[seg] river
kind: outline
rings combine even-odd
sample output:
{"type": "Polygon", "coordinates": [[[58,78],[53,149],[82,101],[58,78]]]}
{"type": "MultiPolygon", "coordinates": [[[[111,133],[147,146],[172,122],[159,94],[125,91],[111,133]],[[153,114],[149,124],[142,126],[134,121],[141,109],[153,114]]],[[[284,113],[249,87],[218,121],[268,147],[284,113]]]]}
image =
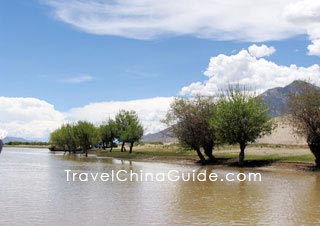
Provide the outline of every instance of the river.
{"type": "MultiPolygon", "coordinates": [[[[204,171],[213,172],[223,176],[230,172],[237,173],[248,173],[251,169],[217,169],[213,166],[207,167],[146,162],[134,162],[92,157],[84,158],[51,153],[44,149],[26,149],[4,148],[0,156],[0,225],[110,225],[114,226],[121,225],[264,225],[320,225],[320,175],[316,173],[292,172],[267,172],[261,171],[262,181],[235,181],[231,182],[221,181],[179,181],[175,182],[167,180],[158,182],[146,181],[94,181],[84,182],[79,180],[67,181],[65,169],[74,172],[91,172],[100,173],[121,170],[156,173],[174,170],[185,172],[204,171]]],[[[256,169],[251,171],[258,172],[256,169]]]]}

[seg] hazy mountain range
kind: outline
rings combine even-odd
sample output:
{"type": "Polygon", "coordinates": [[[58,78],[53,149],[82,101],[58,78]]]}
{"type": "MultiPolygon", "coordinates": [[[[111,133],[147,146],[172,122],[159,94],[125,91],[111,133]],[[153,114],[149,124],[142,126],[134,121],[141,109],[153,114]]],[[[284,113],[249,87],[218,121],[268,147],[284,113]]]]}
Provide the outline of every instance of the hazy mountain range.
{"type": "Polygon", "coordinates": [[[16,142],[29,142],[29,141],[23,138],[17,137],[7,137],[3,139],[3,142],[6,143],[15,141],[16,142]]]}

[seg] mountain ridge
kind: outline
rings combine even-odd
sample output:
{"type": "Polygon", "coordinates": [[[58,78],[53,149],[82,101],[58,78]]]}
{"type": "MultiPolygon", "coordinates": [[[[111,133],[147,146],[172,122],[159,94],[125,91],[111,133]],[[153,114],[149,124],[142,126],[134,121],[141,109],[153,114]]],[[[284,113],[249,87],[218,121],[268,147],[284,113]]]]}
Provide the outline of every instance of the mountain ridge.
{"type": "MultiPolygon", "coordinates": [[[[301,91],[301,87],[306,87],[309,89],[315,89],[320,90],[320,87],[314,85],[310,83],[300,80],[296,80],[286,86],[282,87],[277,87],[269,89],[256,97],[261,99],[263,104],[267,104],[268,106],[267,114],[273,118],[277,117],[282,116],[288,113],[287,104],[289,97],[291,93],[298,93],[301,91]]],[[[161,131],[157,133],[149,134],[143,136],[142,141],[147,142],[163,142],[165,143],[169,141],[166,140],[170,140],[169,142],[174,142],[178,140],[171,135],[173,134],[168,134],[169,128],[161,131]]]]}
{"type": "Polygon", "coordinates": [[[7,137],[3,139],[3,143],[16,142],[29,142],[29,140],[19,137],[7,137]]]}
{"type": "Polygon", "coordinates": [[[319,87],[307,82],[299,80],[294,81],[288,85],[283,87],[277,87],[270,89],[267,90],[258,96],[258,98],[261,98],[263,104],[266,104],[268,107],[267,114],[271,116],[272,117],[276,117],[284,115],[288,113],[287,104],[289,97],[292,93],[297,93],[301,92],[302,87],[304,88],[311,89],[315,89],[320,90],[320,87],[319,87]]]}

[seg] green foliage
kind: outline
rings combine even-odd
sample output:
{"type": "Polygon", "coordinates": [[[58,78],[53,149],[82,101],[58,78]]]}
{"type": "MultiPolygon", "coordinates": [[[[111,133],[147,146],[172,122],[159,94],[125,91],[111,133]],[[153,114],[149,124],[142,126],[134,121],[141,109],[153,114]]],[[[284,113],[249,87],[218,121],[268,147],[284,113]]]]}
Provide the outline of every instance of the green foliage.
{"type": "Polygon", "coordinates": [[[184,147],[192,149],[196,151],[201,161],[205,160],[203,156],[200,151],[201,146],[205,150],[205,154],[209,157],[210,161],[214,159],[212,152],[215,142],[215,132],[213,128],[209,126],[209,122],[210,118],[214,117],[214,109],[215,105],[213,99],[209,97],[195,97],[197,98],[191,99],[176,98],[171,105],[169,112],[168,112],[164,121],[171,129],[173,133],[184,147]]]}
{"type": "Polygon", "coordinates": [[[65,124],[67,125],[63,125],[61,129],[62,129],[64,138],[65,140],[65,144],[67,147],[69,151],[71,151],[75,152],[77,148],[79,145],[79,141],[75,131],[75,126],[71,124],[65,124]]]}
{"type": "Polygon", "coordinates": [[[25,141],[27,142],[15,141],[9,141],[11,142],[7,142],[6,145],[24,145],[39,146],[46,146],[50,144],[47,142],[31,142],[25,141]]]}
{"type": "Polygon", "coordinates": [[[70,152],[74,152],[76,151],[78,146],[79,146],[79,141],[77,136],[75,132],[75,126],[76,125],[67,123],[67,124],[62,125],[60,128],[51,133],[50,138],[50,143],[64,149],[64,150],[68,150],[70,152]]]}
{"type": "Polygon", "coordinates": [[[79,148],[86,152],[90,149],[92,145],[98,142],[98,135],[97,130],[93,124],[88,122],[80,121],[75,124],[71,124],[67,123],[68,124],[63,125],[58,129],[52,132],[50,136],[50,143],[55,146],[62,148],[67,151],[75,153],[79,148]]]}
{"type": "Polygon", "coordinates": [[[116,115],[115,120],[115,121],[117,128],[118,138],[123,142],[129,142],[131,146],[130,147],[130,152],[132,151],[132,147],[134,143],[135,142],[140,140],[140,139],[143,135],[143,128],[140,122],[139,121],[137,114],[133,111],[128,111],[122,110],[116,115]]]}
{"type": "Polygon", "coordinates": [[[63,131],[62,127],[54,131],[50,134],[50,143],[56,146],[58,146],[64,149],[66,148],[66,144],[67,140],[65,139],[65,135],[63,131]]]}
{"type": "Polygon", "coordinates": [[[220,143],[225,143],[232,144],[241,143],[246,145],[253,142],[262,136],[271,133],[273,128],[273,124],[270,117],[266,114],[267,106],[262,105],[262,100],[256,99],[254,95],[250,95],[246,90],[242,90],[238,87],[234,88],[231,87],[220,99],[217,105],[215,117],[211,118],[211,126],[216,129],[218,139],[220,143]]]}
{"type": "Polygon", "coordinates": [[[70,152],[74,152],[79,149],[82,149],[87,155],[87,151],[97,144],[103,142],[104,147],[108,146],[112,148],[116,145],[112,142],[116,139],[118,139],[124,142],[130,142],[130,153],[132,150],[133,144],[141,138],[143,134],[143,128],[141,124],[138,119],[137,114],[133,111],[127,111],[121,110],[117,115],[115,120],[109,119],[107,123],[102,124],[98,129],[92,123],[84,121],[79,121],[75,124],[67,124],[63,125],[58,129],[52,132],[50,136],[50,143],[53,145],[63,149],[70,152]]]}
{"type": "Polygon", "coordinates": [[[113,145],[112,145],[114,141],[118,136],[117,126],[114,120],[110,119],[109,118],[108,122],[101,125],[100,126],[98,130],[100,140],[102,143],[104,147],[109,145],[111,148],[112,150],[113,145]]]}
{"type": "Polygon", "coordinates": [[[98,133],[96,128],[92,123],[84,121],[78,121],[74,128],[75,136],[76,136],[80,146],[86,153],[87,151],[87,150],[91,149],[91,146],[95,144],[99,141],[98,137],[98,133]]]}
{"type": "Polygon", "coordinates": [[[240,164],[243,164],[244,154],[244,150],[247,145],[264,135],[270,133],[274,127],[273,123],[268,115],[266,114],[267,106],[262,105],[261,101],[244,89],[242,90],[238,87],[231,87],[223,94],[218,102],[215,115],[211,120],[211,125],[215,130],[220,143],[236,144],[236,143],[240,144],[240,148],[241,150],[239,158],[240,164]]]}

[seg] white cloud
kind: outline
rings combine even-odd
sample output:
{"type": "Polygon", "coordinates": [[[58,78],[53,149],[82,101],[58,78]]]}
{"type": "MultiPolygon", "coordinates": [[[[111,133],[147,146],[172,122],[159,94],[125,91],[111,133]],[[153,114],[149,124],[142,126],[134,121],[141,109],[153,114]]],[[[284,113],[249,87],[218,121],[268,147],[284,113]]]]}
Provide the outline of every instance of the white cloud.
{"type": "Polygon", "coordinates": [[[298,24],[298,25],[302,25],[304,26],[310,23],[319,22],[320,20],[320,2],[317,0],[303,0],[299,1],[290,1],[293,3],[288,4],[284,11],[284,16],[289,20],[298,24]]]}
{"type": "Polygon", "coordinates": [[[6,137],[8,133],[6,130],[0,130],[0,138],[2,141],[5,137],[6,139],[6,137]]]}
{"type": "Polygon", "coordinates": [[[0,129],[6,131],[8,134],[8,136],[14,136],[27,138],[34,139],[40,139],[47,138],[52,130],[58,127],[63,122],[64,118],[63,114],[55,110],[53,105],[41,100],[33,98],[20,98],[0,97],[0,129]]]}
{"type": "Polygon", "coordinates": [[[80,83],[92,81],[94,78],[92,76],[88,75],[81,75],[79,76],[78,76],[66,78],[62,80],[61,81],[65,83],[76,83],[74,84],[80,83]]]}
{"type": "Polygon", "coordinates": [[[285,86],[297,79],[310,81],[320,86],[320,67],[316,64],[309,67],[299,67],[295,65],[285,66],[278,65],[263,58],[258,58],[252,55],[247,50],[243,50],[236,54],[229,56],[222,54],[211,58],[208,67],[204,73],[204,75],[208,77],[208,80],[201,82],[196,82],[182,88],[180,92],[181,95],[190,95],[192,96],[197,94],[208,95],[215,95],[220,89],[225,89],[228,84],[238,84],[247,86],[249,88],[255,89],[259,92],[262,92],[268,89],[281,86],[285,86]]]}
{"type": "Polygon", "coordinates": [[[258,46],[254,44],[255,45],[251,45],[248,49],[249,53],[253,56],[258,58],[272,55],[276,50],[273,46],[269,47],[265,45],[258,46]]]}
{"type": "Polygon", "coordinates": [[[20,98],[0,97],[0,132],[7,132],[9,136],[22,137],[31,140],[42,140],[47,139],[52,131],[66,122],[72,122],[80,120],[88,120],[98,125],[109,118],[114,118],[120,109],[131,110],[135,110],[137,113],[139,118],[145,129],[145,133],[157,132],[167,127],[166,125],[160,122],[165,116],[173,98],[157,97],[158,98],[143,99],[128,101],[116,101],[93,103],[78,108],[74,108],[66,112],[60,112],[54,109],[54,106],[44,101],[33,98],[20,98]]]}
{"type": "Polygon", "coordinates": [[[228,1],[212,0],[174,0],[115,0],[111,1],[105,0],[94,0],[90,1],[76,0],[45,0],[47,4],[53,7],[54,11],[54,16],[58,19],[88,33],[103,35],[114,35],[139,39],[150,39],[165,35],[192,35],[198,37],[225,40],[236,40],[257,41],[276,40],[291,37],[294,35],[305,33],[300,29],[296,29],[295,25],[287,21],[283,16],[284,10],[294,0],[270,0],[267,4],[259,1],[249,0],[228,1]]]}
{"type": "Polygon", "coordinates": [[[150,133],[157,132],[167,127],[166,125],[160,122],[165,116],[173,98],[169,97],[158,97],[156,98],[143,99],[128,101],[116,101],[104,102],[92,103],[79,108],[74,108],[66,113],[66,119],[70,121],[87,120],[99,124],[104,121],[108,120],[108,118],[114,118],[117,113],[122,109],[129,110],[133,110],[137,112],[139,118],[145,129],[145,133],[150,133]]]}
{"type": "Polygon", "coordinates": [[[310,40],[311,40],[312,44],[308,46],[308,55],[313,55],[320,56],[320,0],[303,0],[301,1],[295,2],[289,5],[285,8],[284,17],[290,22],[297,25],[295,26],[300,29],[305,31],[304,33],[308,34],[310,40]]]}
{"type": "Polygon", "coordinates": [[[269,0],[267,3],[253,0],[222,1],[218,0],[174,0],[114,0],[110,1],[106,0],[94,0],[90,1],[76,0],[41,0],[53,8],[53,15],[59,20],[69,24],[81,30],[92,34],[105,35],[113,35],[138,39],[151,39],[163,36],[190,35],[198,37],[219,40],[232,40],[256,42],[286,39],[298,35],[307,34],[311,40],[314,40],[314,34],[316,31],[316,36],[320,36],[320,0],[269,0]]]}
{"type": "Polygon", "coordinates": [[[316,40],[312,40],[312,45],[311,43],[308,47],[308,51],[309,51],[308,53],[309,55],[313,55],[320,56],[320,39],[314,39],[316,40]]]}

